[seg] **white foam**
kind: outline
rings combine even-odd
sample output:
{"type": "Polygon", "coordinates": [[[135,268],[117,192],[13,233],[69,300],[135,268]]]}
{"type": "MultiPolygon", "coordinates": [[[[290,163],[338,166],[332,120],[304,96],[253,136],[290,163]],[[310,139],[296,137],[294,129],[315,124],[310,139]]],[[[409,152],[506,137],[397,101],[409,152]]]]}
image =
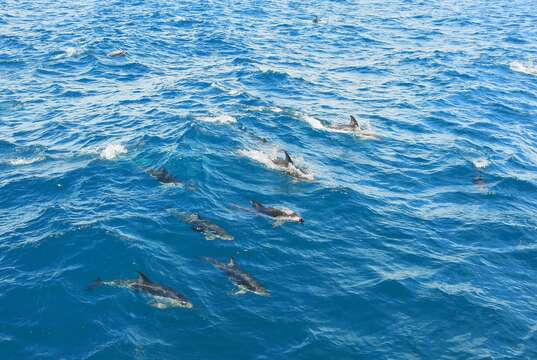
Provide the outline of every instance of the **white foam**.
{"type": "Polygon", "coordinates": [[[472,160],[473,165],[478,169],[483,169],[489,166],[490,165],[490,161],[488,159],[480,158],[478,159],[476,159],[472,160]]]}
{"type": "Polygon", "coordinates": [[[204,122],[222,124],[227,124],[236,123],[236,119],[232,116],[225,114],[221,115],[197,118],[200,120],[204,122]]]}
{"type": "Polygon", "coordinates": [[[112,57],[121,57],[126,55],[128,53],[124,50],[118,49],[119,50],[114,50],[108,53],[107,56],[112,57]]]}
{"type": "Polygon", "coordinates": [[[242,149],[244,150],[239,150],[239,154],[243,156],[247,157],[262,164],[271,169],[280,171],[285,172],[294,177],[311,181],[314,180],[314,174],[305,171],[298,167],[293,164],[289,164],[288,167],[281,166],[276,164],[272,161],[273,156],[261,151],[257,150],[246,150],[242,149]]]}
{"type": "Polygon", "coordinates": [[[11,165],[16,166],[26,165],[34,163],[40,161],[41,161],[45,158],[42,156],[37,156],[35,157],[25,158],[21,157],[8,160],[6,162],[11,165]]]}
{"type": "Polygon", "coordinates": [[[123,145],[119,144],[108,144],[100,153],[100,158],[104,160],[113,160],[117,158],[118,156],[129,153],[128,152],[127,150],[123,145]]]}
{"type": "Polygon", "coordinates": [[[530,62],[525,63],[517,61],[514,61],[509,64],[511,70],[518,72],[523,73],[530,75],[537,76],[537,64],[530,62]]]}

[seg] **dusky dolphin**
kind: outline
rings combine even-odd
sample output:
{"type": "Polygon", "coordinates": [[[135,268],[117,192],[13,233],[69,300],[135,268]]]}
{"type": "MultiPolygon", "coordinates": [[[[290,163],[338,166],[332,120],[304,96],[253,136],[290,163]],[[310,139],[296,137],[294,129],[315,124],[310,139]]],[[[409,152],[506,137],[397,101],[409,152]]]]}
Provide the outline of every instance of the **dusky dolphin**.
{"type": "Polygon", "coordinates": [[[142,272],[138,272],[138,279],[122,280],[106,280],[98,279],[87,287],[90,291],[101,285],[114,287],[127,288],[138,292],[142,292],[152,297],[153,301],[148,302],[150,306],[162,309],[172,307],[193,308],[193,304],[182,295],[172,289],[160,285],[152,281],[142,272]]]}
{"type": "Polygon", "coordinates": [[[300,179],[309,180],[313,180],[313,176],[307,173],[302,169],[296,166],[294,162],[290,156],[287,151],[282,149],[284,156],[283,160],[279,158],[271,159],[272,163],[280,170],[296,178],[300,179]]]}
{"type": "Polygon", "coordinates": [[[150,175],[158,181],[163,184],[167,184],[182,185],[180,181],[178,180],[170,173],[163,167],[161,167],[157,169],[154,168],[147,171],[150,175]]]}
{"type": "Polygon", "coordinates": [[[350,115],[350,122],[347,124],[332,124],[328,125],[330,128],[338,130],[343,130],[352,132],[356,131],[360,131],[361,129],[360,125],[354,116],[350,115]]]}
{"type": "Polygon", "coordinates": [[[204,259],[211,264],[217,268],[223,271],[238,288],[239,289],[232,294],[237,295],[245,294],[247,292],[251,292],[257,295],[264,296],[270,296],[269,291],[262,286],[250,275],[237,267],[233,258],[231,258],[227,264],[222,263],[210,258],[205,257],[204,259]]]}
{"type": "Polygon", "coordinates": [[[257,212],[275,219],[274,227],[279,226],[285,222],[293,222],[304,223],[303,218],[297,213],[289,209],[269,207],[264,206],[260,203],[252,199],[251,204],[255,211],[257,212]]]}
{"type": "Polygon", "coordinates": [[[228,233],[228,232],[218,225],[213,223],[208,220],[203,218],[197,213],[191,213],[193,214],[182,215],[183,220],[188,223],[192,225],[192,229],[198,232],[203,233],[206,240],[211,240],[220,239],[229,241],[234,240],[234,237],[228,233]]]}
{"type": "Polygon", "coordinates": [[[277,158],[272,160],[273,163],[279,166],[288,167],[289,167],[290,164],[295,164],[286,150],[282,150],[282,151],[284,154],[284,159],[281,159],[277,158]]]}
{"type": "Polygon", "coordinates": [[[325,126],[331,129],[340,132],[350,133],[361,138],[368,139],[375,139],[379,138],[371,128],[369,124],[365,127],[359,122],[358,122],[354,116],[350,115],[350,119],[349,123],[345,124],[329,124],[325,126]]]}

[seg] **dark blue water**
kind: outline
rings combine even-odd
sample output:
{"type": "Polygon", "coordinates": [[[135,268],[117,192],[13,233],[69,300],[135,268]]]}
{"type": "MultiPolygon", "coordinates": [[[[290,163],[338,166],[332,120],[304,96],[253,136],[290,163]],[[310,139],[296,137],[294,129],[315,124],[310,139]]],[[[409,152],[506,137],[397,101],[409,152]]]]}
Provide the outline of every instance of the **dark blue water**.
{"type": "Polygon", "coordinates": [[[537,359],[537,1],[95,1],[1,1],[0,6],[0,359],[537,359]],[[150,296],[127,288],[99,287],[89,292],[86,286],[96,279],[136,279],[136,270],[186,296],[194,308],[152,308],[150,296]],[[231,257],[272,294],[268,297],[253,294],[231,295],[236,289],[226,275],[202,259],[207,256],[225,262],[231,257]],[[234,235],[235,241],[207,240],[176,214],[198,212],[234,235]],[[275,226],[271,220],[246,210],[252,200],[297,211],[306,221],[275,226]],[[270,159],[285,148],[313,180],[297,180],[273,168],[270,159]],[[367,131],[357,136],[332,130],[328,124],[346,124],[352,113],[367,131]],[[146,172],[162,165],[185,186],[162,185],[146,172]],[[109,56],[118,49],[126,52],[125,56],[109,56]]]}

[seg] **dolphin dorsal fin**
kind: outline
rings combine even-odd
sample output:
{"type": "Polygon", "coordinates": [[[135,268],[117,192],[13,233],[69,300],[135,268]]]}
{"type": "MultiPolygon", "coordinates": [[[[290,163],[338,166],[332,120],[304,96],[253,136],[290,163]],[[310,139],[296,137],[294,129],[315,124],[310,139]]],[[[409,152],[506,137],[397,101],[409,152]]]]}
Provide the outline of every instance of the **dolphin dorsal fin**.
{"type": "Polygon", "coordinates": [[[254,200],[252,200],[251,203],[253,207],[258,208],[263,208],[263,205],[260,203],[254,200]]]}
{"type": "Polygon", "coordinates": [[[231,257],[227,265],[230,267],[235,267],[235,261],[233,257],[231,257]]]}
{"type": "Polygon", "coordinates": [[[358,122],[354,117],[353,115],[350,115],[350,126],[355,127],[359,127],[359,123],[358,122]]]}
{"type": "Polygon", "coordinates": [[[142,272],[138,271],[138,274],[139,276],[137,280],[138,283],[152,283],[152,281],[142,272]]]}
{"type": "Polygon", "coordinates": [[[293,162],[291,158],[287,152],[286,150],[283,150],[285,156],[285,160],[287,165],[289,164],[293,164],[293,162]]]}

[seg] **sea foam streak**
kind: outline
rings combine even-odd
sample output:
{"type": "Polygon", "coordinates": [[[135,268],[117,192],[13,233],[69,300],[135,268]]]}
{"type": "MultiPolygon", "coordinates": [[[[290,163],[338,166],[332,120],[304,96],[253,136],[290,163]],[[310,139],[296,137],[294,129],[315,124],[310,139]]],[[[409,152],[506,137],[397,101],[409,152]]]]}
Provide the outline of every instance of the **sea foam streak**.
{"type": "Polygon", "coordinates": [[[7,160],[6,163],[7,163],[14,166],[26,165],[34,163],[40,161],[41,161],[45,158],[42,156],[37,156],[35,157],[26,158],[22,157],[7,160]]]}

